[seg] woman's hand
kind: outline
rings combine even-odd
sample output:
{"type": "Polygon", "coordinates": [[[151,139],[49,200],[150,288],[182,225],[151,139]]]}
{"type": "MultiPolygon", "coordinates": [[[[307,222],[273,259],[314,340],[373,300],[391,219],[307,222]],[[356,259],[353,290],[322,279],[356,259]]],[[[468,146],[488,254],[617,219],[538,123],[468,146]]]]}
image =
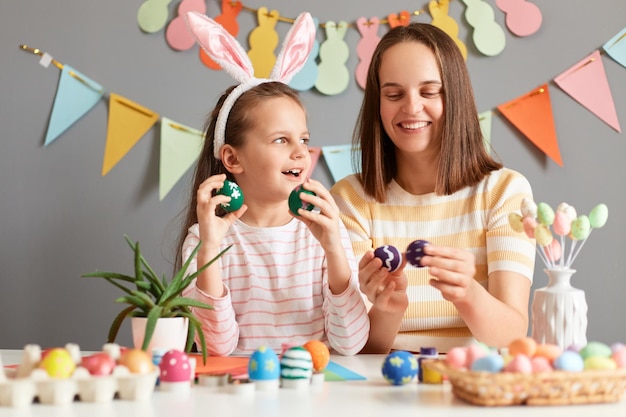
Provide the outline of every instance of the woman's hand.
{"type": "Polygon", "coordinates": [[[382,261],[374,256],[374,251],[369,251],[364,254],[359,263],[359,280],[361,292],[364,293],[372,304],[374,308],[383,312],[396,313],[403,313],[406,309],[408,305],[408,298],[406,293],[407,285],[407,279],[403,269],[406,265],[406,259],[404,256],[400,266],[396,271],[392,272],[382,266],[382,261]]]}
{"type": "Polygon", "coordinates": [[[441,292],[444,299],[454,303],[463,301],[468,298],[475,285],[478,285],[474,278],[476,271],[474,254],[464,249],[431,245],[424,246],[425,255],[421,260],[421,264],[425,267],[429,267],[429,273],[435,278],[430,280],[430,284],[441,292]]]}

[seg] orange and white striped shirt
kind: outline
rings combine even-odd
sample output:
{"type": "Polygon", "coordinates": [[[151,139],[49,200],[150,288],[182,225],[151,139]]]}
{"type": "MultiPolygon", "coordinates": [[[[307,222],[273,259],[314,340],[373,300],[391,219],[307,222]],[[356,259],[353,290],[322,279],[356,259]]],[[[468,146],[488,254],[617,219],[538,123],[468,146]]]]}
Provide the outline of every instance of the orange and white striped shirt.
{"type": "MultiPolygon", "coordinates": [[[[284,226],[267,228],[251,227],[238,220],[231,227],[223,240],[221,249],[233,245],[219,260],[226,292],[224,297],[214,298],[199,290],[194,283],[189,286],[184,295],[212,305],[213,309],[193,309],[194,313],[202,323],[208,353],[215,356],[238,355],[249,355],[262,345],[269,346],[280,354],[283,344],[301,345],[311,340],[320,340],[340,354],[351,355],[358,353],[366,343],[369,332],[369,319],[358,285],[358,270],[348,235],[344,225],[340,224],[342,240],[352,272],[349,287],[341,294],[333,295],[329,289],[325,253],[321,246],[303,222],[294,219],[284,226]]],[[[187,259],[199,241],[199,228],[197,224],[191,227],[183,246],[183,262],[187,259]]],[[[195,258],[190,265],[189,273],[197,271],[197,263],[195,258]]]]}
{"type": "MultiPolygon", "coordinates": [[[[434,193],[422,195],[413,195],[405,191],[394,180],[389,184],[386,204],[379,204],[372,197],[367,197],[356,176],[352,175],[335,184],[330,190],[341,211],[341,217],[350,235],[357,260],[367,251],[383,245],[394,245],[403,253],[409,243],[417,239],[423,239],[437,245],[464,248],[473,253],[476,260],[476,280],[487,288],[489,273],[500,270],[518,272],[532,281],[534,269],[535,243],[524,234],[513,231],[508,222],[508,213],[519,212],[522,198],[532,198],[531,187],[526,178],[516,171],[504,168],[487,175],[477,186],[465,188],[449,196],[438,196],[434,193]]],[[[405,313],[400,330],[393,347],[417,352],[421,346],[440,346],[439,351],[445,351],[451,347],[470,343],[471,333],[452,303],[443,299],[440,292],[430,285],[428,268],[415,268],[409,265],[404,269],[408,280],[408,290],[409,306],[405,313]]]]}

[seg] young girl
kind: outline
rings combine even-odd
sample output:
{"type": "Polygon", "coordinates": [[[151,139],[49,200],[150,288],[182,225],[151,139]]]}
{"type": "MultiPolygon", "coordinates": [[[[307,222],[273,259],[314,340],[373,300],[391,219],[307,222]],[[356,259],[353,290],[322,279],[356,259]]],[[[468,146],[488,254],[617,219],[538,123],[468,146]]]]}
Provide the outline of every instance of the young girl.
{"type": "Polygon", "coordinates": [[[532,198],[531,188],[525,177],[493,160],[485,148],[470,80],[463,58],[452,38],[431,24],[414,23],[390,30],[380,41],[372,57],[360,114],[354,137],[355,145],[361,149],[362,172],[339,181],[331,190],[342,212],[342,218],[351,235],[356,256],[360,258],[359,271],[360,287],[373,305],[370,310],[371,330],[366,352],[387,352],[390,348],[419,351],[421,346],[435,346],[443,353],[451,347],[466,344],[475,338],[491,346],[506,346],[510,341],[527,335],[529,294],[533,275],[535,251],[533,242],[510,228],[507,214],[519,210],[523,197],[532,198]],[[382,245],[395,245],[401,252],[415,239],[428,240],[421,263],[425,268],[403,267],[389,274],[371,250],[382,245]]]}
{"type": "Polygon", "coordinates": [[[358,286],[356,263],[347,232],[339,218],[339,211],[330,194],[320,182],[304,178],[312,165],[308,148],[309,138],[305,110],[296,93],[286,83],[306,60],[314,32],[311,16],[303,15],[297,20],[286,39],[286,45],[278,59],[280,66],[271,80],[260,80],[253,77],[252,67],[240,45],[214,21],[200,14],[189,14],[188,21],[190,28],[207,53],[238,79],[242,83],[227,90],[219,100],[208,121],[203,149],[199,158],[189,209],[181,238],[181,261],[185,261],[198,243],[203,242],[190,272],[205,264],[226,247],[233,245],[219,260],[201,273],[185,295],[212,304],[213,310],[193,310],[203,326],[209,354],[223,356],[232,354],[249,355],[263,344],[279,352],[283,344],[300,345],[312,339],[322,340],[338,353],[352,355],[360,351],[368,338],[369,320],[358,286]],[[216,194],[226,179],[236,182],[243,192],[245,204],[238,210],[224,215],[219,206],[230,201],[230,197],[216,194]],[[300,184],[316,195],[301,193],[301,199],[318,207],[319,213],[300,209],[295,217],[289,211],[288,198],[292,190],[300,184]]]}

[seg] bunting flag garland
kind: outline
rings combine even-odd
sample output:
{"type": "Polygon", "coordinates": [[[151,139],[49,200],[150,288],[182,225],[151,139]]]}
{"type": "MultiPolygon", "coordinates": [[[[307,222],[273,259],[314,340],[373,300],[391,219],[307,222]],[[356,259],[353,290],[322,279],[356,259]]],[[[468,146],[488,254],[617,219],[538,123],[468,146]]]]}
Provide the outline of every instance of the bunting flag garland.
{"type": "Polygon", "coordinates": [[[195,11],[205,15],[206,11],[206,5],[204,0],[181,0],[181,1],[178,7],[178,16],[171,20],[167,27],[165,37],[169,46],[173,49],[181,51],[190,49],[195,45],[195,40],[187,28],[184,17],[187,12],[195,11]]]}
{"type": "Polygon", "coordinates": [[[621,131],[613,100],[603,64],[598,50],[591,54],[560,75],[554,78],[555,83],[569,95],[618,132],[621,131]]]}
{"type": "Polygon", "coordinates": [[[611,39],[603,45],[603,49],[610,57],[623,66],[626,67],[626,28],[624,28],[616,35],[611,39]]]}
{"type": "Polygon", "coordinates": [[[160,158],[159,181],[159,199],[163,200],[173,187],[195,162],[199,158],[203,143],[203,135],[201,131],[175,122],[166,117],[162,117],[161,122],[161,135],[160,158]]]}
{"type": "MultiPolygon", "coordinates": [[[[388,14],[385,19],[374,17],[357,19],[356,25],[343,21],[321,24],[315,19],[316,26],[324,29],[326,38],[320,45],[317,41],[304,69],[292,81],[292,88],[303,91],[316,87],[322,94],[330,95],[339,94],[348,87],[350,72],[346,65],[351,50],[344,39],[348,28],[357,27],[362,34],[356,49],[360,62],[354,73],[358,84],[363,88],[367,67],[375,46],[380,40],[375,25],[387,24],[391,27],[410,24],[411,14],[406,11],[388,14]]],[[[45,52],[20,44],[22,50],[41,56],[40,64],[47,68],[52,62],[61,72],[44,145],[48,146],[95,106],[104,95],[103,87],[78,71],[55,60],[45,52]]],[[[500,113],[529,140],[557,164],[563,166],[547,83],[521,96],[497,107],[500,113]]],[[[571,97],[619,133],[620,126],[601,56],[603,52],[595,51],[556,77],[553,81],[571,97]]],[[[160,117],[157,113],[120,95],[110,94],[106,142],[101,175],[106,175],[154,125],[160,117]]],[[[161,121],[161,139],[159,200],[163,200],[198,158],[203,138],[202,132],[163,117],[161,121]]],[[[238,32],[236,17],[241,10],[255,11],[259,19],[259,26],[249,34],[251,61],[259,68],[275,60],[274,49],[279,42],[275,26],[278,21],[293,22],[276,11],[268,12],[266,7],[256,10],[245,7],[239,2],[222,0],[223,25],[229,25],[232,35],[238,32]]],[[[535,5],[517,0],[496,0],[498,8],[507,14],[506,21],[508,29],[518,36],[527,36],[537,31],[541,25],[541,13],[535,5]]],[[[353,163],[358,154],[350,144],[310,148],[312,162],[308,177],[312,175],[319,157],[323,156],[334,181],[354,172],[353,163]]],[[[494,30],[493,9],[481,0],[461,0],[467,5],[466,20],[473,26],[475,43],[481,46],[481,38],[490,38],[484,34],[494,30]]],[[[161,30],[165,25],[163,10],[171,0],[145,0],[138,13],[138,24],[145,33],[161,30]]],[[[432,21],[455,39],[461,49],[467,51],[464,44],[458,38],[458,24],[448,13],[449,0],[432,0],[429,4],[432,21]]],[[[604,53],[626,68],[626,27],[602,46],[604,53]]],[[[478,115],[486,146],[491,149],[491,125],[493,112],[489,110],[478,115]]],[[[175,35],[173,28],[168,39],[173,49],[182,47],[182,31],[175,35]]],[[[205,0],[181,0],[179,7],[179,18],[183,8],[199,7],[205,0]]],[[[498,49],[491,45],[480,51],[483,55],[493,54],[498,49]]],[[[204,64],[213,69],[215,65],[203,60],[204,64]]],[[[412,15],[421,15],[424,11],[415,11],[412,15]]]]}
{"type": "Polygon", "coordinates": [[[514,125],[532,142],[548,156],[555,161],[558,165],[563,166],[557,139],[548,87],[549,85],[545,84],[528,93],[507,103],[502,104],[497,107],[500,112],[514,125]]]}
{"type": "Polygon", "coordinates": [[[46,147],[56,139],[67,129],[75,123],[84,115],[90,111],[101,99],[104,92],[102,86],[65,64],[61,70],[59,82],[49,122],[44,144],[46,147]]]}
{"type": "Polygon", "coordinates": [[[102,176],[106,175],[135,145],[156,122],[160,116],[153,111],[117,94],[111,93],[109,99],[109,112],[106,143],[102,171],[102,176]]]}

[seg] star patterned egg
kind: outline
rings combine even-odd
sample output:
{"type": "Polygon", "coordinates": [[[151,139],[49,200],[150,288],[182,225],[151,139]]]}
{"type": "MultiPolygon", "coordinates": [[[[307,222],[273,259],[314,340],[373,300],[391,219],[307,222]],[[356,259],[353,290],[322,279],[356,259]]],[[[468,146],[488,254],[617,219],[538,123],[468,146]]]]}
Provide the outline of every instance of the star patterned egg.
{"type": "Polygon", "coordinates": [[[299,185],[293,189],[289,196],[288,201],[288,205],[290,210],[294,215],[298,216],[298,209],[301,208],[305,210],[310,211],[314,208],[314,204],[307,203],[301,200],[300,195],[302,193],[313,195],[317,195],[313,192],[305,189],[301,186],[303,185],[299,185]]]}
{"type": "Polygon", "coordinates": [[[279,379],[280,375],[280,365],[278,357],[271,347],[261,346],[251,355],[248,366],[249,380],[256,380],[260,381],[275,380],[279,379]]]}
{"type": "Polygon", "coordinates": [[[296,346],[286,350],[280,361],[281,371],[281,378],[286,379],[311,379],[313,368],[312,357],[308,350],[301,346],[296,346]]]}
{"type": "Polygon", "coordinates": [[[244,200],[243,192],[239,186],[234,182],[225,179],[223,187],[218,190],[217,194],[231,197],[231,201],[220,205],[226,212],[232,212],[237,210],[242,207],[244,200]]]}
{"type": "Polygon", "coordinates": [[[418,362],[416,358],[412,353],[405,351],[395,351],[387,355],[383,363],[382,370],[383,376],[388,383],[395,385],[403,385],[409,383],[414,380],[417,375],[418,369],[418,362]]]}

